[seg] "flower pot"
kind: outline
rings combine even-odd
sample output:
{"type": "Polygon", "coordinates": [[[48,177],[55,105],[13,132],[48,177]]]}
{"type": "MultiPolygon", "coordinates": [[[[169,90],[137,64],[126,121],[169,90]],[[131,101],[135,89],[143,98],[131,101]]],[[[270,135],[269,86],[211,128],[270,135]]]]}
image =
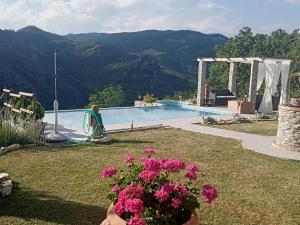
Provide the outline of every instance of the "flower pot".
{"type": "MultiPolygon", "coordinates": [[[[113,204],[111,204],[108,209],[107,214],[107,218],[99,225],[126,225],[126,221],[124,220],[120,217],[114,212],[113,204]]],[[[198,215],[196,211],[193,211],[193,212],[189,221],[183,224],[184,225],[199,225],[199,219],[198,215]]]]}

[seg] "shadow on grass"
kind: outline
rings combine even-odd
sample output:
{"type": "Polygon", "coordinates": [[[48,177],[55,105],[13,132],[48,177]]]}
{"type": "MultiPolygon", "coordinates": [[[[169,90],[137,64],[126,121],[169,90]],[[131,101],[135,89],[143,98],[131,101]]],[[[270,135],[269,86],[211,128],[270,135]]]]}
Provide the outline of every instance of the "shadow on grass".
{"type": "Polygon", "coordinates": [[[55,196],[49,195],[46,193],[27,190],[22,190],[16,187],[10,196],[6,198],[2,199],[2,202],[0,202],[0,217],[4,216],[15,217],[21,218],[27,220],[39,220],[47,222],[70,225],[91,225],[100,224],[101,221],[105,219],[106,215],[106,210],[101,207],[77,202],[69,201],[55,196]]]}

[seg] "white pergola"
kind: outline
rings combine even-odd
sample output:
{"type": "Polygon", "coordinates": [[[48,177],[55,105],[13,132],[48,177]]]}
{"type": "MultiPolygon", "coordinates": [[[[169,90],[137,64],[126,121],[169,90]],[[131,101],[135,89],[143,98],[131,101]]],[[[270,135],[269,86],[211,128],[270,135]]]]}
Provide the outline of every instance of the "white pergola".
{"type": "MultiPolygon", "coordinates": [[[[248,100],[252,106],[252,112],[256,111],[255,110],[256,97],[257,89],[256,91],[257,85],[258,71],[259,63],[262,63],[266,61],[270,62],[271,61],[275,63],[281,63],[286,62],[291,63],[292,60],[288,59],[264,58],[257,57],[235,58],[216,58],[208,57],[210,58],[199,57],[197,60],[199,64],[198,69],[198,80],[197,101],[197,105],[200,106],[204,105],[205,91],[205,87],[207,67],[207,63],[216,62],[225,62],[230,63],[229,75],[228,88],[232,93],[236,94],[237,89],[236,84],[236,79],[237,67],[238,63],[251,64],[250,81],[249,87],[248,100]]],[[[281,102],[285,104],[288,102],[287,95],[287,91],[281,94],[281,102]]]]}

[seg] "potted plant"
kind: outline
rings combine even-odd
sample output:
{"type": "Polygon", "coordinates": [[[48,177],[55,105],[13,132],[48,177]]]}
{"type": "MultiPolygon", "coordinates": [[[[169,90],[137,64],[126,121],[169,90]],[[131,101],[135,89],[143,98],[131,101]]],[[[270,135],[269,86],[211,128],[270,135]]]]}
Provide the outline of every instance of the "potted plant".
{"type": "Polygon", "coordinates": [[[201,195],[205,201],[210,204],[219,196],[217,190],[208,184],[203,185],[199,190],[199,181],[197,181],[199,168],[196,164],[192,164],[186,165],[182,160],[164,159],[159,159],[152,156],[156,151],[152,149],[145,149],[144,151],[148,157],[137,160],[131,155],[127,156],[125,160],[128,170],[120,170],[114,167],[105,168],[101,173],[101,179],[112,178],[112,189],[108,196],[112,203],[107,212],[107,217],[100,225],[158,225],[162,224],[167,225],[199,225],[199,219],[195,209],[200,207],[198,199],[201,195]]]}

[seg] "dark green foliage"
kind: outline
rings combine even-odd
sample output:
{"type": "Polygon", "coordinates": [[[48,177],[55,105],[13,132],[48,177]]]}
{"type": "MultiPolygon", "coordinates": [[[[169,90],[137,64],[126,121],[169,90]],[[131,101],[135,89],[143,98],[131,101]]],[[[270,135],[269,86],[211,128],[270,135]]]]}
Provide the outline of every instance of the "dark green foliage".
{"type": "Polygon", "coordinates": [[[100,88],[95,86],[102,83],[116,85],[121,84],[123,89],[126,96],[124,105],[133,105],[133,100],[137,99],[139,95],[142,96],[148,92],[160,99],[167,95],[172,93],[176,90],[188,90],[197,85],[189,81],[184,78],[176,76],[173,74],[168,72],[161,68],[159,64],[159,58],[155,56],[151,55],[140,55],[137,59],[127,63],[117,63],[111,64],[104,68],[102,72],[103,76],[96,78],[97,80],[90,84],[93,89],[98,89],[100,88]]]}
{"type": "Polygon", "coordinates": [[[172,93],[176,90],[188,90],[196,86],[196,72],[197,64],[195,60],[197,56],[202,55],[213,56],[213,49],[216,44],[222,44],[228,39],[222,35],[214,34],[208,35],[197,32],[187,31],[150,31],[116,34],[86,34],[87,40],[80,42],[83,35],[78,35],[61,36],[46,32],[31,26],[16,31],[0,30],[0,87],[7,87],[20,91],[35,92],[46,109],[52,109],[54,96],[53,57],[54,48],[58,50],[57,62],[58,66],[58,97],[60,109],[75,108],[81,108],[87,104],[89,95],[109,84],[115,85],[122,85],[126,98],[124,104],[129,105],[140,95],[144,95],[148,91],[160,98],[172,93]],[[104,37],[100,41],[99,36],[104,37]]]}
{"type": "MultiPolygon", "coordinates": [[[[36,118],[38,119],[42,119],[44,117],[45,111],[43,107],[40,102],[36,102],[36,118]]],[[[33,110],[33,102],[31,102],[29,106],[28,105],[27,109],[32,110],[33,110]]]]}
{"type": "Polygon", "coordinates": [[[213,125],[217,124],[218,122],[215,118],[211,117],[205,117],[203,121],[204,124],[213,125]]]}
{"type": "MultiPolygon", "coordinates": [[[[43,118],[45,114],[45,110],[41,103],[37,101],[36,102],[36,119],[41,119],[43,118]]],[[[33,101],[26,99],[24,99],[24,103],[23,108],[27,109],[32,111],[33,109],[33,101]]],[[[22,108],[21,107],[21,101],[19,100],[17,100],[15,104],[15,107],[18,109],[22,108]]]]}
{"type": "Polygon", "coordinates": [[[183,100],[192,100],[196,99],[197,95],[197,91],[195,90],[193,91],[176,91],[173,95],[167,96],[164,98],[167,100],[174,100],[178,101],[183,100]]]}
{"type": "MultiPolygon", "coordinates": [[[[249,27],[244,27],[237,35],[229,39],[225,45],[216,47],[216,53],[217,57],[250,57],[289,58],[293,60],[292,68],[292,72],[300,72],[300,34],[298,29],[289,34],[285,30],[279,29],[271,33],[271,35],[258,34],[254,35],[249,27]]],[[[207,81],[209,86],[227,88],[229,67],[228,63],[216,63],[209,68],[210,76],[207,81]]],[[[237,70],[237,86],[238,96],[242,97],[248,93],[250,74],[250,65],[240,64],[237,70]]],[[[291,97],[297,95],[300,86],[299,79],[291,78],[291,97]]]]}
{"type": "Polygon", "coordinates": [[[91,94],[89,98],[89,106],[93,105],[97,105],[97,106],[102,108],[111,107],[115,107],[122,106],[124,102],[124,93],[120,85],[118,86],[117,86],[110,85],[106,86],[100,91],[94,94],[91,94]]]}
{"type": "Polygon", "coordinates": [[[67,35],[68,38],[75,41],[86,43],[102,43],[119,47],[128,52],[134,53],[139,55],[144,54],[150,54],[159,57],[161,65],[179,72],[183,72],[185,76],[197,74],[197,67],[196,58],[199,56],[214,56],[214,46],[217,44],[224,44],[228,38],[220,34],[207,34],[186,30],[174,31],[170,30],[166,31],[148,30],[139,32],[113,33],[114,34],[100,33],[74,34],[67,35]]]}

